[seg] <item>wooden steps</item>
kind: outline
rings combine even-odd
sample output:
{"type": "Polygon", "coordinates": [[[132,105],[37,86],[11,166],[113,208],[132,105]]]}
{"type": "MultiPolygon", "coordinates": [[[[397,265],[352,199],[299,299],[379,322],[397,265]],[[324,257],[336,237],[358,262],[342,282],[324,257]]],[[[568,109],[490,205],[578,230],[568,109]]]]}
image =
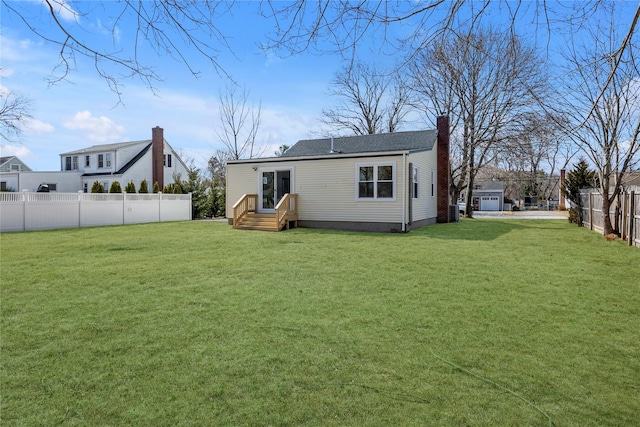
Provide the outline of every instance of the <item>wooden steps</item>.
{"type": "Polygon", "coordinates": [[[251,213],[242,217],[235,226],[235,228],[249,230],[274,231],[279,231],[277,224],[276,218],[276,214],[265,214],[251,213]]]}

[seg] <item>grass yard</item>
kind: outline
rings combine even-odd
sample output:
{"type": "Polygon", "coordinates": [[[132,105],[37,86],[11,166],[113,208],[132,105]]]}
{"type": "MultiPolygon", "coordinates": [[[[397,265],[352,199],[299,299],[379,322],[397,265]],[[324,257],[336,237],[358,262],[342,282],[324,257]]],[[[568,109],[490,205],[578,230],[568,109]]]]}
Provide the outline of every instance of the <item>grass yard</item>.
{"type": "Polygon", "coordinates": [[[1,323],[1,396],[0,423],[4,426],[201,426],[205,425],[362,426],[460,425],[481,426],[638,426],[640,414],[640,250],[561,221],[465,220],[458,224],[437,225],[403,234],[370,234],[298,229],[277,233],[234,230],[224,223],[188,222],[7,234],[0,235],[1,323]]]}

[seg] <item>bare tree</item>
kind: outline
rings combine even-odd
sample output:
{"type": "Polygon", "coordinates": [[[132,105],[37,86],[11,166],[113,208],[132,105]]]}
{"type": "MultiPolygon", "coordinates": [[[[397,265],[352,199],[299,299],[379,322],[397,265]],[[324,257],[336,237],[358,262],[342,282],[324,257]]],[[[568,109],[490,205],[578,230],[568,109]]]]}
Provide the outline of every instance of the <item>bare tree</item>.
{"type": "Polygon", "coordinates": [[[410,67],[411,84],[418,97],[422,109],[429,120],[440,114],[448,114],[451,120],[452,168],[452,199],[456,201],[465,188],[467,216],[472,216],[472,198],[475,177],[482,167],[494,160],[501,146],[512,132],[515,119],[526,111],[534,109],[546,86],[545,74],[541,62],[534,49],[524,44],[517,35],[489,29],[442,37],[429,48],[420,53],[410,67]]]}
{"type": "Polygon", "coordinates": [[[408,91],[399,78],[384,71],[378,71],[372,66],[361,62],[352,66],[348,65],[336,73],[330,93],[334,97],[338,98],[338,105],[333,109],[323,110],[323,122],[329,126],[332,130],[337,132],[346,131],[351,134],[362,135],[396,131],[402,124],[405,117],[409,110],[408,91]]]}
{"type": "Polygon", "coordinates": [[[220,127],[216,134],[226,150],[228,159],[252,158],[264,152],[264,147],[260,147],[257,141],[257,137],[261,121],[261,103],[256,107],[253,103],[249,101],[249,94],[245,89],[239,94],[237,86],[229,86],[219,95],[220,107],[219,105],[220,127]]]}
{"type": "Polygon", "coordinates": [[[557,189],[558,182],[554,176],[559,170],[565,168],[576,153],[575,147],[564,132],[566,122],[564,118],[542,111],[529,111],[516,118],[513,134],[503,143],[499,153],[499,164],[506,173],[512,189],[520,197],[527,195],[536,196],[545,200],[549,200],[557,189]]]}
{"type": "Polygon", "coordinates": [[[5,140],[10,141],[15,137],[20,135],[24,127],[32,116],[30,115],[31,103],[30,98],[0,87],[0,137],[5,140]]]}
{"type": "Polygon", "coordinates": [[[121,95],[121,78],[137,77],[150,87],[162,79],[149,61],[148,51],[152,51],[159,55],[169,56],[184,64],[195,77],[202,73],[186,53],[187,49],[195,51],[208,61],[212,68],[221,75],[228,76],[224,68],[217,60],[221,50],[231,51],[226,36],[215,26],[218,19],[229,11],[232,4],[224,2],[191,0],[179,1],[152,0],[144,1],[126,0],[118,2],[105,1],[95,2],[70,2],[66,0],[42,0],[44,13],[32,14],[33,3],[2,0],[3,13],[14,13],[36,36],[59,48],[59,59],[50,78],[53,83],[69,77],[76,68],[78,59],[87,58],[92,62],[96,72],[117,95],[121,95]],[[103,27],[99,30],[111,32],[114,50],[105,49],[109,44],[97,37],[93,25],[97,20],[103,27]],[[119,37],[126,26],[128,37],[119,37]],[[135,22],[136,28],[128,28],[131,22],[135,22]]]}
{"type": "Polygon", "coordinates": [[[589,31],[590,39],[582,38],[580,42],[575,41],[567,57],[569,69],[562,79],[566,95],[566,109],[570,114],[571,122],[574,126],[569,134],[596,168],[599,180],[599,189],[603,197],[604,234],[619,233],[617,222],[612,223],[609,212],[619,193],[624,176],[640,163],[640,60],[637,55],[640,43],[637,34],[629,38],[629,33],[619,36],[612,7],[608,26],[599,26],[589,31]],[[626,48],[618,55],[611,55],[620,44],[621,36],[625,41],[626,48]]]}

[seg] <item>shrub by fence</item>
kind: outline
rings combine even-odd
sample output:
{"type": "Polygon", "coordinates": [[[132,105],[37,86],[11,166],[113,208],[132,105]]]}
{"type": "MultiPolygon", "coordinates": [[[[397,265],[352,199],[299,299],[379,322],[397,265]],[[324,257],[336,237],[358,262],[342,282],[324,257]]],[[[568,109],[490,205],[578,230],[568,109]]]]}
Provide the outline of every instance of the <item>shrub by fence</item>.
{"type": "Polygon", "coordinates": [[[113,194],[75,193],[41,193],[27,192],[13,193],[2,192],[0,196],[0,232],[21,231],[98,226],[186,220],[191,220],[191,194],[141,194],[121,193],[113,194]]]}
{"type": "MultiPolygon", "coordinates": [[[[610,207],[610,213],[611,223],[614,224],[618,221],[621,238],[628,241],[630,245],[634,245],[640,248],[640,188],[634,186],[634,190],[622,192],[618,197],[619,204],[615,200],[610,207]]],[[[603,197],[600,193],[592,189],[582,190],[580,194],[582,210],[583,226],[602,233],[604,229],[603,197]]]]}

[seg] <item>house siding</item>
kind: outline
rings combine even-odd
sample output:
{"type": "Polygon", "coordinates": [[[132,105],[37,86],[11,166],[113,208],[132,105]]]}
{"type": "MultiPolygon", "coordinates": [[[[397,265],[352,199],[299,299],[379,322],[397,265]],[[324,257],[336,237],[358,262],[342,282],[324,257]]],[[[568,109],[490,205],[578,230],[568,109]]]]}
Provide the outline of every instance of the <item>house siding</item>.
{"type": "Polygon", "coordinates": [[[432,196],[431,190],[433,185],[437,195],[437,160],[435,150],[408,154],[408,159],[418,171],[418,198],[412,199],[412,223],[418,223],[421,221],[433,219],[437,218],[437,208],[436,197],[432,196]]]}
{"type": "Polygon", "coordinates": [[[402,223],[402,197],[404,188],[402,156],[389,156],[389,157],[325,160],[299,162],[296,166],[295,177],[295,188],[299,196],[299,220],[318,221],[402,223]],[[395,168],[394,200],[357,200],[357,166],[361,164],[393,164],[395,168]]]}
{"type": "Polygon", "coordinates": [[[402,223],[403,192],[408,191],[404,181],[405,171],[402,155],[390,156],[308,160],[272,163],[268,162],[248,164],[227,164],[227,218],[233,218],[233,205],[245,194],[257,194],[259,189],[259,178],[261,170],[278,169],[292,169],[292,191],[298,195],[298,217],[301,223],[343,223],[356,222],[379,223],[402,223]],[[356,168],[358,164],[393,164],[395,168],[394,200],[357,200],[357,189],[356,184],[357,172],[356,168]],[[258,168],[255,172],[252,167],[258,168]]]}

